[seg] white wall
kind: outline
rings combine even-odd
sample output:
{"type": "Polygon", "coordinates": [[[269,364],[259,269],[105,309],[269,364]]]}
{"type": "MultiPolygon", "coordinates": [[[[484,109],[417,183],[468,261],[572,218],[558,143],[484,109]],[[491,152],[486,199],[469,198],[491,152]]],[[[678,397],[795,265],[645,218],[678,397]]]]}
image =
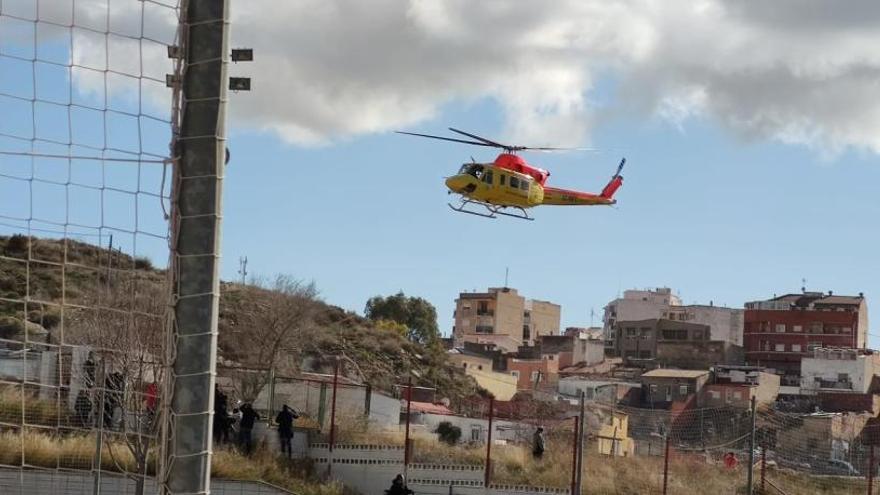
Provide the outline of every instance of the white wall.
{"type": "Polygon", "coordinates": [[[724,307],[695,305],[696,306],[686,306],[685,309],[689,314],[693,314],[694,318],[687,321],[694,323],[708,325],[710,328],[710,334],[711,340],[725,341],[742,347],[743,343],[744,310],[724,307]]]}
{"type": "Polygon", "coordinates": [[[880,363],[875,355],[859,355],[856,360],[838,359],[818,359],[814,357],[806,357],[801,360],[801,389],[804,394],[816,393],[819,386],[814,379],[821,378],[826,381],[835,382],[840,374],[847,374],[853,386],[852,391],[860,393],[867,393],[874,374],[880,373],[880,363]]]}
{"type": "Polygon", "coordinates": [[[604,342],[601,340],[584,338],[587,336],[582,336],[583,338],[574,338],[572,361],[573,364],[584,362],[588,365],[592,365],[600,363],[604,361],[604,342]]]}

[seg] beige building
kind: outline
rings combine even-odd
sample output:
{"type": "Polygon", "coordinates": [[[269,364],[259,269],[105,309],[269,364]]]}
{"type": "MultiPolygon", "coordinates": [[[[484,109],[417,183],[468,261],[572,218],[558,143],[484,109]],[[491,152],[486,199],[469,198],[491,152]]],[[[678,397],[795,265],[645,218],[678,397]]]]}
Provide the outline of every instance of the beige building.
{"type": "Polygon", "coordinates": [[[479,386],[488,391],[498,400],[509,401],[517,393],[518,378],[508,373],[493,371],[493,359],[468,352],[462,349],[457,349],[449,352],[450,361],[455,365],[462,368],[466,374],[474,378],[479,386]]]}
{"type": "Polygon", "coordinates": [[[533,345],[538,336],[547,335],[560,335],[561,307],[551,302],[535,300],[527,300],[514,289],[506,288],[489,288],[487,292],[477,293],[461,293],[456,301],[455,320],[453,331],[454,347],[462,347],[464,342],[491,343],[509,352],[515,352],[520,345],[533,345]]]}

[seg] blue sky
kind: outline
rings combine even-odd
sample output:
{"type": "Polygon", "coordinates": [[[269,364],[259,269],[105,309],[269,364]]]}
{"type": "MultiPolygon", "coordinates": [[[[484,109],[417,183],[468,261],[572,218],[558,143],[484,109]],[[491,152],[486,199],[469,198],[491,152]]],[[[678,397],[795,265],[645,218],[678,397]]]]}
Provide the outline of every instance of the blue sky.
{"type": "MultiPolygon", "coordinates": [[[[595,145],[626,149],[601,153],[531,154],[526,158],[552,171],[551,183],[597,191],[605,183],[623,152],[628,160],[618,207],[543,207],[533,210],[536,221],[490,220],[450,212],[442,180],[472,155],[479,161],[495,158],[491,151],[387,133],[354,139],[339,145],[314,149],[286,145],[269,136],[234,129],[230,141],[233,159],[226,180],[223,277],[236,278],[239,256],[248,256],[250,273],[286,272],[317,282],[326,301],[360,312],[369,296],[399,291],[428,298],[437,308],[443,330],[448,333],[457,292],[502,285],[506,266],[510,269],[510,284],[528,297],[550,300],[563,305],[563,325],[589,325],[591,307],[598,311],[626,287],[671,286],[687,301],[741,306],[745,301],[798,290],[804,277],[809,289],[865,294],[872,300],[880,295],[876,249],[880,234],[868,227],[880,212],[875,193],[880,174],[874,155],[847,153],[829,159],[798,146],[734,139],[704,120],[689,121],[682,131],[659,120],[622,120],[597,129],[595,145]]],[[[439,134],[450,124],[492,137],[498,134],[497,108],[485,101],[466,106],[451,105],[434,119],[414,128],[439,134]]]]}
{"type": "MultiPolygon", "coordinates": [[[[877,30],[863,30],[854,20],[773,6],[731,6],[709,0],[697,7],[681,4],[663,11],[641,8],[638,2],[557,2],[554,7],[523,5],[513,9],[456,0],[441,3],[378,1],[344,16],[357,5],[339,1],[271,3],[272,9],[235,1],[233,44],[254,47],[257,61],[232,67],[231,74],[253,76],[253,92],[230,95],[229,145],[233,156],[225,180],[222,277],[236,280],[239,256],[248,256],[251,275],[285,273],[316,282],[325,301],[360,313],[368,297],[401,291],[430,300],[437,308],[442,332],[449,333],[456,294],[502,284],[508,267],[511,285],[528,297],[561,303],[564,325],[590,325],[590,315],[627,288],[671,286],[688,302],[740,305],[744,302],[800,289],[802,277],[808,289],[867,295],[870,308],[880,296],[876,191],[880,178],[876,81],[865,77],[864,65],[880,67],[875,51],[877,30]],[[594,191],[601,190],[622,155],[628,159],[617,207],[541,207],[532,211],[536,221],[490,220],[450,212],[443,180],[467,160],[492,161],[494,151],[394,134],[394,129],[441,134],[450,126],[527,145],[591,144],[602,153],[526,154],[528,161],[552,171],[550,185],[594,191]]],[[[153,119],[132,119],[122,112],[145,112],[167,119],[166,89],[145,79],[141,96],[125,77],[97,78],[87,69],[75,69],[73,80],[55,65],[18,59],[32,57],[65,65],[71,52],[78,64],[102,68],[101,40],[81,32],[72,51],[63,33],[46,32],[33,44],[32,23],[2,15],[29,16],[27,2],[4,3],[0,18],[0,130],[25,140],[0,136],[0,151],[30,151],[32,136],[165,155],[168,125],[153,119]],[[99,112],[106,91],[110,113],[99,112]]],[[[124,234],[122,229],[164,234],[161,202],[145,193],[162,191],[162,166],[0,156],[0,233],[22,232],[29,224],[34,234],[50,235],[67,224],[71,236],[106,245],[112,231],[115,245],[164,265],[167,250],[161,237],[124,234]]],[[[157,44],[144,51],[144,71],[159,79],[168,69],[163,47],[157,44]]],[[[109,64],[124,72],[138,67],[124,49],[110,47],[109,64]]],[[[35,152],[92,155],[94,150],[35,142],[35,152]]],[[[135,14],[120,12],[114,21],[136,30],[135,14]]],[[[852,10],[872,11],[872,2],[853,2],[852,10]]],[[[152,25],[173,34],[173,25],[151,19],[152,25]]]]}

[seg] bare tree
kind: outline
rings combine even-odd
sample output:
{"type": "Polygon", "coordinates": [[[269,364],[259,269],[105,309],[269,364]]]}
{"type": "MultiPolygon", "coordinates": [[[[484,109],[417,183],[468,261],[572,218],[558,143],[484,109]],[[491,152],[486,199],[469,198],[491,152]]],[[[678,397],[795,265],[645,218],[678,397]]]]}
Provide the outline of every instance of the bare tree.
{"type": "Polygon", "coordinates": [[[165,285],[155,280],[150,281],[132,276],[123,280],[115,280],[95,290],[87,306],[72,313],[66,338],[72,343],[89,347],[98,370],[92,400],[96,407],[95,420],[109,439],[104,446],[117,468],[135,481],[137,495],[144,493],[144,481],[149,469],[150,450],[157,446],[157,435],[160,424],[160,391],[165,372],[164,333],[167,305],[165,285]],[[135,463],[132,467],[120,450],[126,449],[135,463]]]}
{"type": "Polygon", "coordinates": [[[271,370],[293,372],[298,370],[307,333],[313,328],[318,306],[317,301],[317,290],[314,283],[305,283],[289,275],[280,274],[270,281],[257,278],[251,285],[223,295],[223,326],[221,330],[221,347],[226,358],[236,361],[249,370],[234,373],[234,380],[239,396],[246,401],[253,401],[267,384],[271,370]]]}

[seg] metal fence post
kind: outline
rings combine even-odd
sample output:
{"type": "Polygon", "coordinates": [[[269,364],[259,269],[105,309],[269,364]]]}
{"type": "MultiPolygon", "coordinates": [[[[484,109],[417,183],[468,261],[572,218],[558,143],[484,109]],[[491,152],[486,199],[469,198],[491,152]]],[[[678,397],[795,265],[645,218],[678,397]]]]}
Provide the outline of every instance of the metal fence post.
{"type": "Polygon", "coordinates": [[[868,495],[873,495],[873,485],[875,462],[875,446],[873,443],[870,445],[869,456],[869,462],[867,476],[867,491],[868,495]]]}
{"type": "Polygon", "coordinates": [[[408,467],[410,459],[410,431],[411,413],[412,391],[412,378],[411,374],[408,380],[406,399],[407,403],[406,407],[405,432],[404,459],[404,469],[405,479],[408,479],[408,467]]]}
{"type": "Polygon", "coordinates": [[[338,383],[339,361],[336,360],[334,367],[333,385],[331,403],[331,411],[329,439],[329,451],[332,453],[334,449],[336,436],[336,407],[338,383]]]}
{"type": "Polygon", "coordinates": [[[749,457],[748,455],[749,462],[747,472],[747,494],[750,495],[754,494],[753,483],[753,472],[755,459],[754,458],[756,423],[756,400],[755,396],[751,396],[751,428],[749,442],[749,457]]]}
{"type": "Polygon", "coordinates": [[[494,397],[489,397],[488,422],[487,446],[484,481],[484,487],[488,488],[491,481],[491,473],[492,469],[491,458],[492,434],[493,425],[494,403],[494,397]]]}
{"type": "Polygon", "coordinates": [[[665,439],[664,458],[663,488],[662,491],[663,495],[667,495],[668,479],[668,474],[670,451],[670,437],[668,432],[665,439]]]}
{"type": "Polygon", "coordinates": [[[173,320],[167,340],[170,376],[165,385],[166,404],[160,482],[162,493],[210,493],[210,472],[212,452],[212,428],[217,350],[217,329],[220,292],[218,270],[220,251],[221,199],[226,152],[225,139],[225,110],[227,91],[229,0],[186,0],[181,3],[181,54],[182,79],[176,89],[182,113],[172,155],[175,159],[171,197],[171,254],[169,272],[172,278],[173,320]]]}
{"type": "Polygon", "coordinates": [[[577,476],[578,443],[579,435],[579,427],[580,417],[575,415],[574,420],[572,454],[572,458],[571,491],[572,495],[576,494],[577,476]]]}
{"type": "Polygon", "coordinates": [[[761,457],[760,487],[760,492],[762,495],[767,492],[765,492],[766,482],[766,458],[767,450],[766,443],[762,444],[761,457]]]}
{"type": "Polygon", "coordinates": [[[578,444],[577,449],[576,485],[575,488],[577,494],[582,493],[583,467],[583,454],[585,430],[585,413],[586,409],[585,400],[585,391],[581,389],[580,396],[580,410],[579,425],[577,439],[578,444]]]}

